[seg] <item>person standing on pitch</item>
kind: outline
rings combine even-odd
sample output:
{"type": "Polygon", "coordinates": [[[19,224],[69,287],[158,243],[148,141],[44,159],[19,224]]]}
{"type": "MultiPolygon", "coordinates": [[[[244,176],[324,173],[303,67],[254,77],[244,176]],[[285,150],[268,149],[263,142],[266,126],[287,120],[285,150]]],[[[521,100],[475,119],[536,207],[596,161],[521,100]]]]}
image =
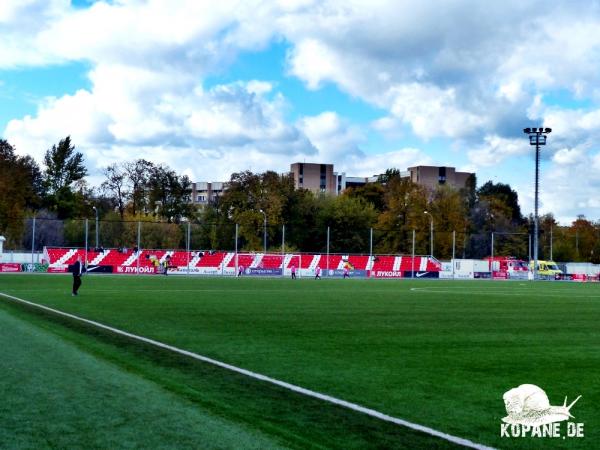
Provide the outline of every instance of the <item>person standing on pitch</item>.
{"type": "Polygon", "coordinates": [[[320,272],[321,274],[321,270],[320,266],[317,266],[315,270],[315,280],[317,279],[321,279],[320,272]]]}
{"type": "Polygon", "coordinates": [[[76,262],[73,266],[73,281],[72,296],[78,296],[78,290],[82,283],[81,278],[82,274],[85,272],[85,268],[81,261],[81,257],[79,255],[76,262]]]}
{"type": "Polygon", "coordinates": [[[291,277],[292,279],[296,279],[296,267],[297,266],[293,265],[291,267],[291,277]]]}
{"type": "Polygon", "coordinates": [[[349,269],[347,265],[345,267],[344,265],[343,276],[344,280],[345,278],[349,278],[350,277],[349,273],[349,269]]]}

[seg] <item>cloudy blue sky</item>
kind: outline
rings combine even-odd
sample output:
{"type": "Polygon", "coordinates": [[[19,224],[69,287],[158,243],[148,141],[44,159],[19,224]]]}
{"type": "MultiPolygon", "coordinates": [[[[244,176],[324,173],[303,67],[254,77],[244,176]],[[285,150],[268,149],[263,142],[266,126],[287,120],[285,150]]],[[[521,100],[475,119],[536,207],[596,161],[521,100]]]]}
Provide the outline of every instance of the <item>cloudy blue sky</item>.
{"type": "Polygon", "coordinates": [[[492,2],[457,0],[340,0],[324,1],[302,0],[245,1],[157,0],[70,1],[66,0],[1,0],[0,5],[0,132],[20,152],[41,159],[46,149],[68,134],[85,156],[92,184],[99,183],[99,170],[110,163],[142,157],[167,164],[196,181],[227,180],[232,171],[272,169],[283,172],[295,161],[332,163],[350,176],[370,176],[393,166],[402,170],[417,164],[445,165],[476,172],[480,184],[488,180],[508,183],[517,190],[525,213],[533,211],[534,153],[521,129],[530,125],[554,128],[543,151],[540,211],[553,213],[562,223],[570,223],[579,213],[600,220],[600,1],[547,1],[527,0],[492,2]]]}

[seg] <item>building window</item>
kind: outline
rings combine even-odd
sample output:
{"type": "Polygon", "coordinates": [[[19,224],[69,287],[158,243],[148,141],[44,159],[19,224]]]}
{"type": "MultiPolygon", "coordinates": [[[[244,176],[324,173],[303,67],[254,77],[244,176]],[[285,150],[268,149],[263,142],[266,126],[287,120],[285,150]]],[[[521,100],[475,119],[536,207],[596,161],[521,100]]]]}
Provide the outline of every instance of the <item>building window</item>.
{"type": "Polygon", "coordinates": [[[438,174],[438,183],[441,184],[445,184],[446,180],[446,167],[439,167],[438,174]]]}

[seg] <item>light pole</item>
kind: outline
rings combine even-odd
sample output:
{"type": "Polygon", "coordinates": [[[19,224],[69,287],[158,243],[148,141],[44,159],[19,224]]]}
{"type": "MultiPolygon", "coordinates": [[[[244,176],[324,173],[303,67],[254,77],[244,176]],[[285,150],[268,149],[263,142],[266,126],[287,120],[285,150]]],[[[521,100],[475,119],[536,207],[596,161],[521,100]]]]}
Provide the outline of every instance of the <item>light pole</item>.
{"type": "Polygon", "coordinates": [[[427,211],[424,211],[424,214],[428,215],[430,218],[430,254],[433,258],[433,219],[432,215],[427,211]]]}
{"type": "Polygon", "coordinates": [[[266,214],[262,209],[258,210],[263,214],[264,218],[263,225],[263,240],[264,254],[266,254],[267,250],[267,233],[266,235],[267,219],[266,214]]]}
{"type": "Polygon", "coordinates": [[[98,242],[99,238],[99,234],[98,225],[99,221],[98,220],[98,210],[94,205],[93,209],[95,212],[95,245],[96,249],[99,248],[98,242]]]}
{"type": "Polygon", "coordinates": [[[539,177],[540,155],[540,146],[546,144],[547,134],[552,132],[552,128],[526,128],[522,131],[529,136],[530,145],[535,145],[536,149],[535,168],[535,195],[534,218],[534,236],[533,251],[534,263],[533,274],[534,280],[537,279],[538,251],[539,219],[538,215],[539,193],[539,177]]]}

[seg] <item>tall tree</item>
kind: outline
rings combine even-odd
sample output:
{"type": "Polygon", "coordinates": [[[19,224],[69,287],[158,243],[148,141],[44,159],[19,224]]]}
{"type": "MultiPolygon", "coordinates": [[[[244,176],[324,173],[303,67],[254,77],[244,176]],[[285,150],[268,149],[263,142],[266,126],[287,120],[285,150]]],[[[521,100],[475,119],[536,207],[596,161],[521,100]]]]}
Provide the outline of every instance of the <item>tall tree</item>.
{"type": "Polygon", "coordinates": [[[187,176],[178,177],[176,173],[168,167],[162,166],[154,166],[148,182],[149,206],[161,217],[165,219],[169,222],[179,223],[182,218],[188,218],[192,216],[191,193],[191,182],[187,176]]]}
{"type": "MultiPolygon", "coordinates": [[[[353,197],[346,195],[335,197],[319,197],[320,208],[317,226],[321,235],[326,232],[328,226],[330,230],[330,251],[335,252],[369,253],[369,230],[375,223],[377,215],[373,205],[360,198],[353,197]]],[[[326,239],[321,239],[320,251],[326,251],[326,239]]]]}
{"type": "Polygon", "coordinates": [[[401,252],[410,254],[412,247],[412,230],[418,230],[417,237],[417,252],[422,253],[427,252],[426,241],[429,235],[429,224],[428,219],[423,212],[428,208],[427,193],[423,187],[416,184],[405,178],[393,178],[386,184],[385,203],[385,210],[378,218],[377,227],[378,231],[376,248],[378,252],[392,253],[401,252]]]}
{"type": "Polygon", "coordinates": [[[147,193],[148,189],[148,183],[151,175],[155,167],[153,163],[143,159],[138,159],[136,161],[125,163],[124,170],[127,176],[131,201],[131,211],[134,216],[144,211],[148,206],[148,197],[147,193]]]}
{"type": "Polygon", "coordinates": [[[47,151],[44,158],[44,163],[46,167],[45,174],[45,186],[50,194],[55,194],[64,189],[69,189],[73,183],[83,178],[87,175],[87,170],[84,165],[83,154],[75,151],[75,147],[71,143],[70,135],[47,151]]]}
{"type": "MultiPolygon", "coordinates": [[[[429,211],[434,218],[435,234],[434,238],[435,248],[434,253],[437,258],[450,259],[452,256],[453,232],[462,233],[467,226],[467,206],[462,195],[458,190],[445,186],[441,186],[436,189],[430,202],[429,211]]],[[[455,244],[455,250],[457,255],[462,254],[462,247],[464,240],[456,239],[455,244]]]]}
{"type": "Polygon", "coordinates": [[[28,210],[36,210],[40,208],[41,180],[41,172],[36,162],[29,156],[22,157],[16,155],[15,150],[6,140],[0,140],[0,234],[4,234],[8,240],[7,247],[19,246],[23,229],[23,220],[28,210]]]}
{"type": "Polygon", "coordinates": [[[73,184],[84,178],[87,174],[87,170],[85,167],[82,153],[76,152],[69,136],[66,137],[47,151],[44,158],[44,163],[46,167],[44,175],[44,186],[46,190],[46,205],[52,210],[57,212],[60,219],[72,217],[76,209],[82,209],[76,203],[82,199],[74,194],[73,184]]]}
{"type": "Polygon", "coordinates": [[[518,199],[518,194],[508,184],[498,183],[494,184],[492,181],[488,181],[478,189],[477,193],[480,200],[489,200],[493,198],[497,200],[496,204],[502,203],[508,207],[510,211],[510,220],[516,225],[520,225],[523,223],[523,219],[518,199]]]}
{"type": "Polygon", "coordinates": [[[127,201],[130,196],[127,183],[127,174],[122,167],[115,163],[103,169],[103,173],[106,179],[101,186],[102,191],[114,201],[120,217],[123,221],[127,201]]]}
{"type": "Polygon", "coordinates": [[[374,183],[366,183],[365,185],[346,189],[345,194],[351,197],[364,199],[368,203],[369,203],[379,212],[383,211],[385,207],[385,188],[379,181],[374,183]]]}

